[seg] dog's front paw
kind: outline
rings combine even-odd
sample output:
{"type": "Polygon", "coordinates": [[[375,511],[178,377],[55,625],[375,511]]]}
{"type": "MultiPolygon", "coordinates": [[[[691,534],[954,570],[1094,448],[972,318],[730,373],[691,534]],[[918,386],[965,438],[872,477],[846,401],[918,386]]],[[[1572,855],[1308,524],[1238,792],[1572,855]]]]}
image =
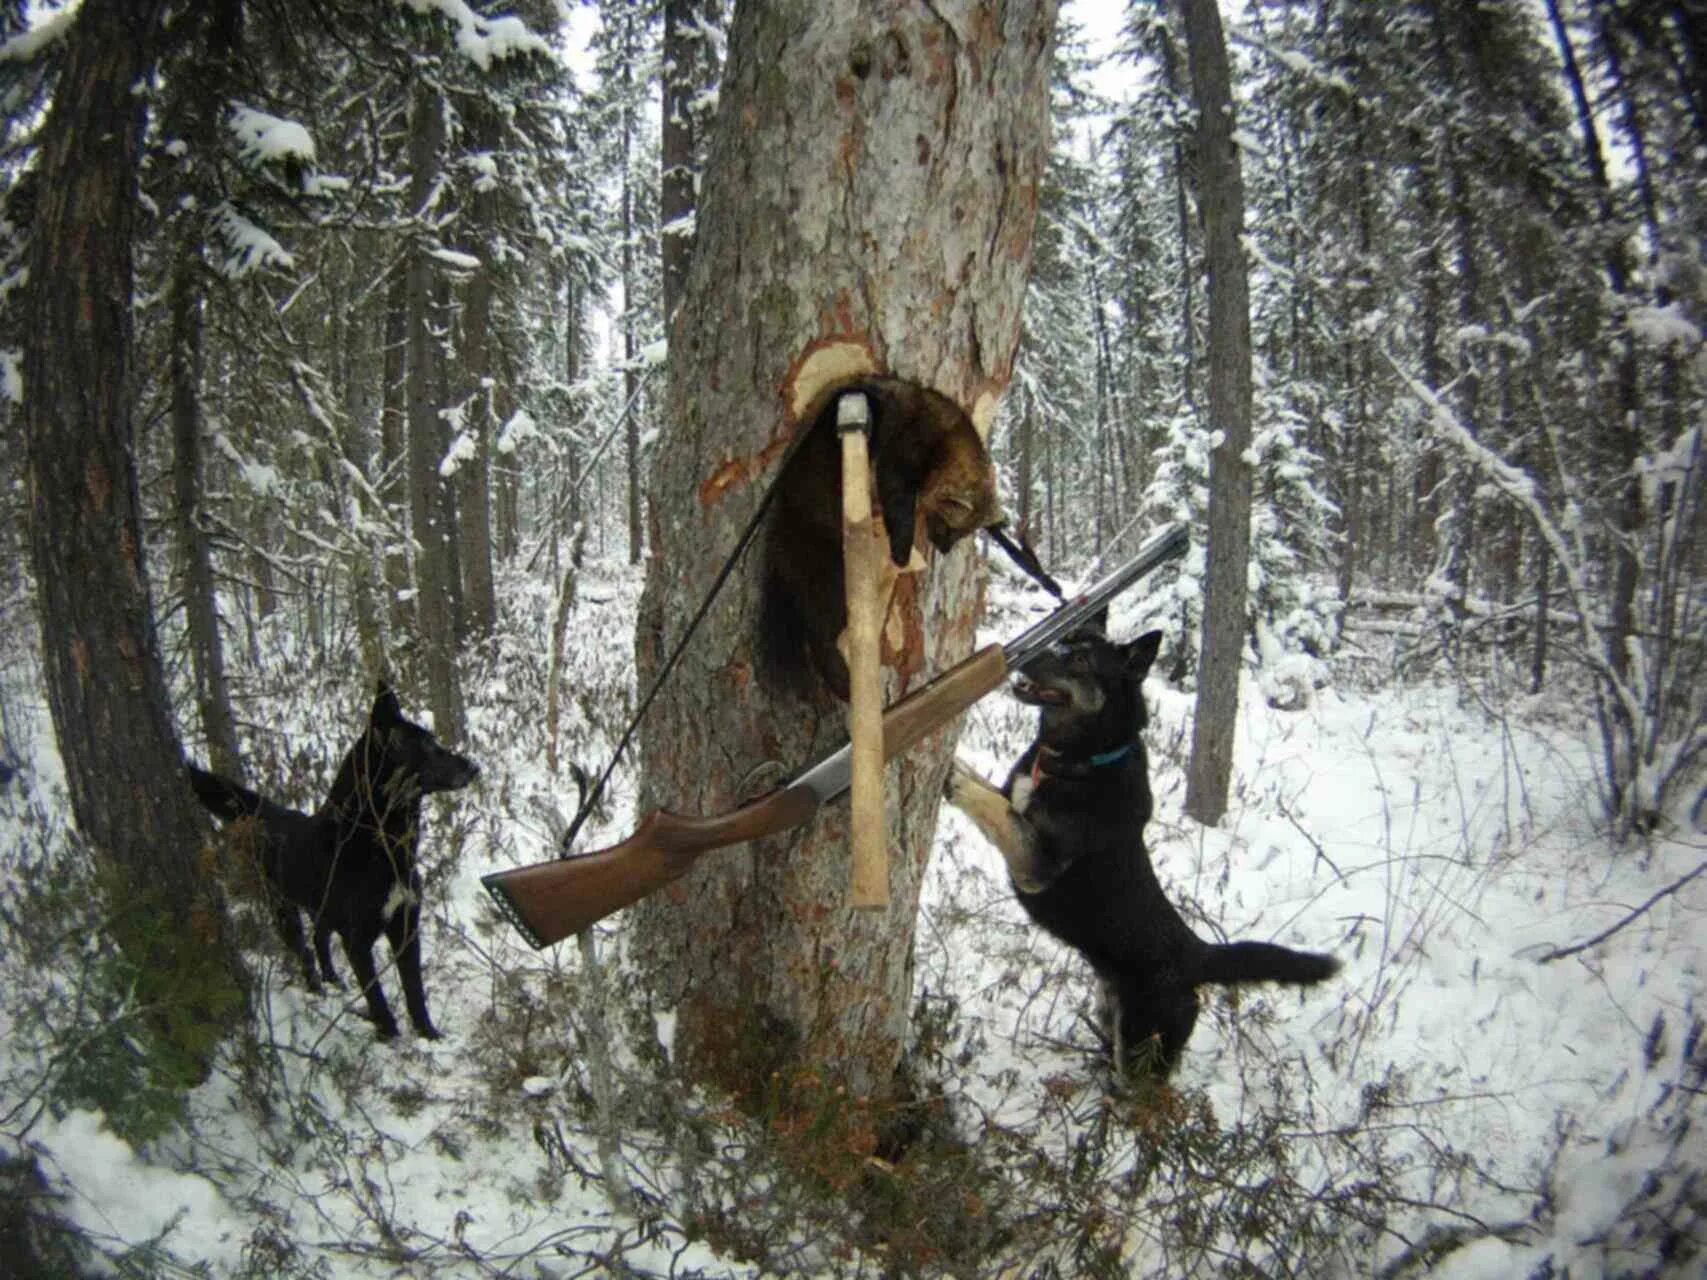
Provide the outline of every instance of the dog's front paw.
{"type": "Polygon", "coordinates": [[[979,795],[992,789],[980,775],[957,757],[953,760],[944,785],[944,796],[951,804],[962,807],[979,795]]]}

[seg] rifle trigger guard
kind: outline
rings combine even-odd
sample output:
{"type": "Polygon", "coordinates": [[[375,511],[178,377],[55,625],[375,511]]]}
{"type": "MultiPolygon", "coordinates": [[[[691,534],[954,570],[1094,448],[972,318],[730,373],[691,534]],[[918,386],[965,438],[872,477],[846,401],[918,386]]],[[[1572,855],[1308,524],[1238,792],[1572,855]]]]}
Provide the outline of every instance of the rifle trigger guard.
{"type": "Polygon", "coordinates": [[[736,801],[737,805],[745,805],[780,789],[788,782],[791,775],[783,761],[772,759],[760,763],[747,772],[736,785],[736,801]]]}

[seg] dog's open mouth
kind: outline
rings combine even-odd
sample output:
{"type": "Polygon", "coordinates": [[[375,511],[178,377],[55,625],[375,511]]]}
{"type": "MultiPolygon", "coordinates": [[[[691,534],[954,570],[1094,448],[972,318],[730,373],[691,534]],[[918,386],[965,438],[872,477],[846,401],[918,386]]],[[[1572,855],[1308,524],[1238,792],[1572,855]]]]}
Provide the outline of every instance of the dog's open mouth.
{"type": "Polygon", "coordinates": [[[1069,699],[1064,691],[1032,680],[1022,675],[1015,678],[1011,690],[1014,696],[1022,702],[1033,705],[1053,705],[1066,703],[1069,699]]]}

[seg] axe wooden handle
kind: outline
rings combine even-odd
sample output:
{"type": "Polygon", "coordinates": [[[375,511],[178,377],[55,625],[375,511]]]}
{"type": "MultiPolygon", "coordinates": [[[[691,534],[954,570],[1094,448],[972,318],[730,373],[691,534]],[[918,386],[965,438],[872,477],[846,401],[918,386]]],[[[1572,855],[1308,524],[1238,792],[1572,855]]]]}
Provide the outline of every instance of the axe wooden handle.
{"type": "Polygon", "coordinates": [[[855,391],[839,398],[837,422],[842,448],[844,574],[846,610],[845,657],[849,673],[848,715],[851,762],[849,834],[851,855],[849,905],[861,909],[884,909],[889,905],[889,871],[883,781],[884,770],[880,634],[882,624],[881,559],[887,551],[872,518],[869,448],[870,408],[864,394],[855,391]]]}

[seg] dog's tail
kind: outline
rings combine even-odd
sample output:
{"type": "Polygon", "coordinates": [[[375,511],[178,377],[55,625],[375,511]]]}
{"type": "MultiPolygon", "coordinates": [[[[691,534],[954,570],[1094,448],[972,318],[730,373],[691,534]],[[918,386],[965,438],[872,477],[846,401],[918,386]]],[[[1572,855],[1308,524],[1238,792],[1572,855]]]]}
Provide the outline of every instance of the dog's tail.
{"type": "Polygon", "coordinates": [[[232,780],[202,769],[192,764],[187,764],[186,768],[191,785],[201,803],[218,818],[227,823],[246,817],[266,818],[275,812],[283,811],[279,806],[232,780]]]}
{"type": "Polygon", "coordinates": [[[1341,966],[1339,959],[1330,955],[1298,951],[1268,943],[1247,941],[1221,945],[1207,945],[1199,958],[1197,982],[1231,984],[1269,981],[1305,985],[1324,981],[1338,972],[1341,966]]]}

